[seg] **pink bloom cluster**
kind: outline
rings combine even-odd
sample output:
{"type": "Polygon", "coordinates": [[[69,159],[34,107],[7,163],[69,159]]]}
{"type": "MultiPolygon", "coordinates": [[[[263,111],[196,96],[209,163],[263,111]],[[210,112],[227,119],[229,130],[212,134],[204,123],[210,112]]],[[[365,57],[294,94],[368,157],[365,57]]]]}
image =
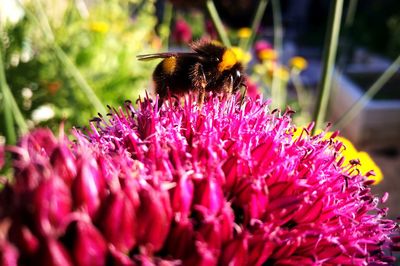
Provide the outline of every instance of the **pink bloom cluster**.
{"type": "Polygon", "coordinates": [[[10,148],[13,153],[14,180],[6,185],[0,195],[0,218],[2,224],[9,224],[6,239],[0,240],[0,257],[2,265],[334,265],[386,265],[394,262],[394,258],[384,253],[385,246],[390,244],[389,235],[397,228],[393,221],[384,218],[387,210],[378,208],[379,199],[371,194],[369,181],[348,166],[343,166],[341,155],[342,143],[334,139],[323,139],[324,133],[310,137],[306,128],[299,138],[292,136],[295,128],[291,123],[290,110],[283,114],[269,111],[267,103],[249,98],[241,101],[235,97],[223,101],[212,97],[200,108],[187,96],[183,105],[167,100],[160,110],[150,99],[139,101],[136,110],[129,102],[123,108],[111,109],[108,116],[94,119],[86,133],[75,131],[76,142],[71,143],[64,136],[56,137],[47,129],[39,129],[22,138],[17,147],[10,148]]]}
{"type": "Polygon", "coordinates": [[[174,41],[178,44],[186,44],[191,42],[192,40],[192,30],[190,26],[184,19],[181,18],[176,20],[174,28],[172,32],[172,37],[174,41]]]}

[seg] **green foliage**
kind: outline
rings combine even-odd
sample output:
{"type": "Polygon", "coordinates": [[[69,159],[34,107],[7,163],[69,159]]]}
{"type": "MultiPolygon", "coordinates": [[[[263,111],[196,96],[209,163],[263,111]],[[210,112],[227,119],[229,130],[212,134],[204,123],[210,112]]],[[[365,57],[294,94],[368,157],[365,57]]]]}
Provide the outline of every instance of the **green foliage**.
{"type": "MultiPolygon", "coordinates": [[[[13,25],[6,25],[2,32],[3,49],[5,69],[7,82],[25,118],[32,121],[35,127],[38,123],[58,129],[60,121],[65,120],[67,129],[74,125],[83,125],[98,112],[84,94],[76,80],[72,78],[68,66],[57,57],[55,52],[58,46],[66,54],[104,105],[118,106],[128,99],[135,99],[142,90],[148,89],[150,76],[156,62],[143,63],[136,60],[136,55],[160,49],[158,39],[153,32],[156,21],[154,6],[154,1],[145,1],[141,2],[124,0],[101,1],[92,6],[82,6],[83,1],[67,1],[58,3],[48,0],[31,1],[23,7],[26,13],[34,16],[25,16],[17,23],[13,25]],[[52,119],[43,121],[36,121],[32,115],[40,106],[49,106],[54,112],[52,119]],[[47,37],[45,30],[48,22],[51,30],[47,32],[47,37]],[[42,10],[46,17],[42,17],[42,10]],[[54,36],[53,40],[48,36],[54,36]]],[[[0,125],[0,134],[4,134],[4,125],[0,125]]],[[[0,109],[0,113],[7,110],[0,109]]]]}

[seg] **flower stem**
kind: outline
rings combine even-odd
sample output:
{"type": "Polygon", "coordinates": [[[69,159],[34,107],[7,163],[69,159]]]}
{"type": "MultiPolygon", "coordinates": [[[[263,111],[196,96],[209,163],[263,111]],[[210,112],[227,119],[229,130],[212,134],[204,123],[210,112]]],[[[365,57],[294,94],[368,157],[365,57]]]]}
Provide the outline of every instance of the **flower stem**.
{"type": "Polygon", "coordinates": [[[349,3],[348,9],[345,18],[345,27],[348,28],[352,26],[354,21],[356,11],[358,3],[358,0],[350,0],[349,3]]]}
{"type": "Polygon", "coordinates": [[[245,40],[241,46],[241,47],[244,51],[248,51],[253,43],[257,32],[259,28],[261,21],[268,3],[268,0],[261,0],[258,5],[254,19],[252,23],[251,29],[251,33],[250,37],[245,40]]]}
{"type": "Polygon", "coordinates": [[[299,73],[292,70],[291,75],[292,80],[297,96],[299,105],[302,113],[308,112],[308,103],[307,94],[306,90],[302,81],[299,73]]]}
{"type": "Polygon", "coordinates": [[[0,42],[0,82],[1,92],[3,95],[3,108],[5,125],[6,135],[6,142],[9,144],[16,144],[16,134],[14,124],[14,120],[20,131],[20,133],[25,133],[28,131],[28,127],[22,114],[18,107],[18,106],[14,98],[6,80],[5,70],[4,66],[3,57],[3,51],[2,42],[0,42]]]}
{"type": "Polygon", "coordinates": [[[363,96],[358,99],[355,104],[350,107],[338,120],[335,124],[335,128],[342,128],[348,124],[351,120],[355,118],[368,102],[369,100],[373,98],[376,94],[385,84],[397,72],[400,67],[400,54],[397,58],[385,71],[375,82],[366,92],[363,96]]]}
{"type": "Polygon", "coordinates": [[[231,44],[226,31],[222,22],[219,16],[215,6],[213,0],[207,0],[206,2],[206,6],[210,16],[218,34],[220,39],[225,46],[230,47],[231,47],[231,44]]]}
{"type": "Polygon", "coordinates": [[[313,129],[313,134],[320,128],[325,118],[327,109],[331,86],[333,72],[334,68],[339,36],[342,13],[343,5],[343,0],[336,0],[331,2],[330,12],[328,26],[328,33],[326,36],[325,42],[323,64],[322,79],[319,88],[319,95],[318,95],[316,108],[314,112],[313,120],[315,121],[315,126],[313,129]]]}
{"type": "MultiPolygon", "coordinates": [[[[280,0],[272,0],[273,27],[274,33],[274,48],[278,55],[277,60],[278,66],[280,66],[280,60],[282,53],[282,21],[280,4],[280,0]]],[[[286,100],[287,97],[286,92],[286,87],[282,86],[282,82],[279,76],[274,74],[272,81],[272,95],[277,96],[272,98],[278,108],[285,108],[286,100]]]]}
{"type": "Polygon", "coordinates": [[[160,26],[160,36],[162,44],[165,49],[168,49],[169,43],[168,44],[168,39],[170,35],[170,31],[172,19],[173,10],[173,6],[169,1],[165,1],[164,8],[163,17],[162,22],[160,26]]]}
{"type": "Polygon", "coordinates": [[[55,38],[46,15],[40,2],[41,1],[35,1],[35,5],[39,14],[39,18],[30,10],[18,1],[20,5],[24,10],[28,17],[30,19],[38,25],[42,31],[49,44],[51,49],[54,51],[56,56],[64,66],[66,70],[76,82],[78,86],[88,99],[88,100],[97,111],[101,113],[106,113],[106,110],[100,100],[95,93],[88,83],[79,70],[63,50],[56,42],[55,38]]]}

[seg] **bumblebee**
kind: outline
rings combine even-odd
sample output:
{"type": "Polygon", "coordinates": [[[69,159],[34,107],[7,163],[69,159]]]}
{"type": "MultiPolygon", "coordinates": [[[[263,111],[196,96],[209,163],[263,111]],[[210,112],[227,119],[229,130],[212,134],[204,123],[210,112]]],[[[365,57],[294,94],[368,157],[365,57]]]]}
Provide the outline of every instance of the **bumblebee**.
{"type": "Polygon", "coordinates": [[[161,103],[168,94],[179,96],[194,91],[198,92],[198,100],[199,104],[203,104],[205,92],[212,92],[224,95],[229,95],[239,90],[241,86],[245,86],[243,72],[243,65],[237,60],[233,51],[219,43],[214,41],[198,41],[189,45],[193,52],[160,53],[143,55],[136,56],[140,60],[163,59],[156,67],[153,73],[153,79],[155,87],[155,91],[159,96],[161,103]]]}

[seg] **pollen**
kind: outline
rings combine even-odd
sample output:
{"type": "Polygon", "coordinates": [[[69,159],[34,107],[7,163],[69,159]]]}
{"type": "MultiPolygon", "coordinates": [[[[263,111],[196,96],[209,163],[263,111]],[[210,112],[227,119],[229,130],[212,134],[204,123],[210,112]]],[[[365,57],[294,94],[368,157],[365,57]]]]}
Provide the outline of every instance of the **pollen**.
{"type": "Polygon", "coordinates": [[[226,70],[230,69],[237,63],[237,59],[234,53],[231,49],[227,49],[223,54],[221,62],[218,65],[218,71],[222,72],[226,70]]]}
{"type": "Polygon", "coordinates": [[[162,65],[163,70],[166,74],[171,75],[173,74],[176,68],[177,62],[177,61],[176,57],[172,56],[173,57],[169,57],[163,60],[162,65]]]}

